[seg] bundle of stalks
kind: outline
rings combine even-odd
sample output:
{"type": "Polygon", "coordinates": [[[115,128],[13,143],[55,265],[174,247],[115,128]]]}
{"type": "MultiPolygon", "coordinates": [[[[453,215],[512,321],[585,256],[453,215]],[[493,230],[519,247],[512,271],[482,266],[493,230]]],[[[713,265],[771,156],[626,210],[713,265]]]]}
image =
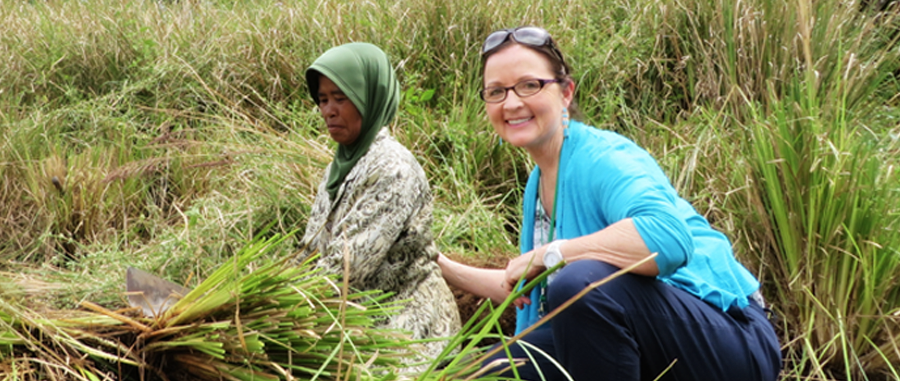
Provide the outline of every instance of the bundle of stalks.
{"type": "Polygon", "coordinates": [[[131,366],[139,365],[112,353],[124,349],[118,341],[108,339],[128,334],[129,330],[123,329],[119,321],[106,316],[83,311],[55,311],[43,310],[39,312],[20,304],[16,299],[17,285],[0,275],[0,380],[91,380],[111,379],[104,371],[102,365],[116,362],[131,366]]]}
{"type": "Polygon", "coordinates": [[[393,379],[402,357],[409,356],[410,341],[400,333],[377,328],[375,323],[399,307],[394,303],[382,303],[390,295],[375,291],[353,293],[342,290],[327,276],[317,273],[308,260],[298,265],[288,262],[293,259],[269,260],[262,257],[285,238],[277,237],[252,242],[160,316],[144,317],[137,307],[114,311],[89,302],[82,305],[93,312],[68,311],[74,316],[35,320],[27,318],[27,310],[0,304],[0,365],[0,378],[48,379],[47,371],[21,371],[36,364],[52,364],[51,368],[66,368],[66,379],[251,380],[308,379],[329,380],[352,379],[393,379]],[[14,361],[2,359],[11,355],[14,361]]]}

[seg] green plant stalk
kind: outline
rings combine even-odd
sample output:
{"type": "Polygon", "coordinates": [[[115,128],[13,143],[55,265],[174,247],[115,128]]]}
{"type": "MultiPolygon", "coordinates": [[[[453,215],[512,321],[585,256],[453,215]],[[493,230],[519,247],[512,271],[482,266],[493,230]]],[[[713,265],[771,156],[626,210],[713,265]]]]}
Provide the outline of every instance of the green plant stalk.
{"type": "MultiPolygon", "coordinates": [[[[566,301],[532,325],[513,337],[508,341],[504,341],[502,345],[486,352],[478,359],[459,372],[462,373],[479,364],[491,356],[502,350],[506,350],[508,355],[508,344],[514,343],[547,322],[573,304],[590,291],[607,283],[608,282],[632,271],[641,265],[655,258],[658,253],[654,253],[625,268],[619,270],[605,278],[591,283],[578,293],[566,301]]],[[[542,274],[530,282],[532,285],[537,284],[542,280],[537,278],[545,278],[554,271],[562,267],[565,263],[560,263],[542,274]]],[[[504,303],[507,305],[525,293],[521,291],[510,295],[504,303]]],[[[501,305],[501,311],[505,306],[501,305]]]]}

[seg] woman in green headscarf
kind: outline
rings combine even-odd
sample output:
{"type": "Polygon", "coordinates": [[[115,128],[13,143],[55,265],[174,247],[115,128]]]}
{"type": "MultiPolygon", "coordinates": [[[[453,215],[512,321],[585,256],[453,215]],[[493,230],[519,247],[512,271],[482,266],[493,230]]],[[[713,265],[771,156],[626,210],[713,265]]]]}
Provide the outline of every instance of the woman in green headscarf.
{"type": "MultiPolygon", "coordinates": [[[[399,315],[392,316],[384,323],[388,327],[408,331],[414,339],[453,336],[460,328],[458,309],[436,261],[438,254],[432,239],[432,196],[424,171],[409,151],[395,140],[384,127],[391,121],[398,108],[399,84],[385,53],[376,46],[365,43],[349,43],[328,50],[307,69],[306,77],[312,97],[318,105],[331,137],[339,144],[318,191],[301,245],[321,254],[316,266],[336,274],[342,274],[345,251],[349,259],[349,286],[361,290],[376,289],[395,293],[394,300],[409,300],[399,315]]],[[[444,349],[446,342],[426,343],[422,354],[427,358],[434,358],[444,349]]]]}

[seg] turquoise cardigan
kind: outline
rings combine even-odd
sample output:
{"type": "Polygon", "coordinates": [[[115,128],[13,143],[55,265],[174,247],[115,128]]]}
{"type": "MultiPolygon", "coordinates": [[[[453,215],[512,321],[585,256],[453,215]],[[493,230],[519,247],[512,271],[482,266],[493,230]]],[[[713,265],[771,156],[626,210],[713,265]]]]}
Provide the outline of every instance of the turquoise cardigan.
{"type": "MultiPolygon", "coordinates": [[[[660,272],[657,279],[688,292],[724,311],[733,305],[744,309],[748,304],[748,295],[759,289],[759,283],[751,273],[734,258],[730,242],[725,235],[711,227],[705,218],[698,214],[691,204],[679,196],[664,173],[650,154],[625,137],[612,132],[597,129],[573,120],[566,130],[561,154],[556,214],[557,238],[572,239],[599,231],[616,222],[630,217],[651,252],[658,253],[656,260],[660,272]]],[[[533,250],[534,220],[540,169],[536,167],[531,174],[525,189],[520,244],[521,254],[533,250]]],[[[540,319],[538,313],[539,286],[530,293],[532,303],[517,311],[517,334],[540,319]]]]}

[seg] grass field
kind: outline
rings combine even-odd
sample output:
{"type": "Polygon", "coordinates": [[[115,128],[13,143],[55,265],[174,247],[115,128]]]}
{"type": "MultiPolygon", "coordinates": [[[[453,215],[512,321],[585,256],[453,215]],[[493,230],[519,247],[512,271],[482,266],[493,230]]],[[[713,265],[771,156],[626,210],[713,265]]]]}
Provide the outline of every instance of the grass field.
{"type": "MultiPolygon", "coordinates": [[[[428,176],[435,196],[433,229],[440,251],[475,260],[515,255],[521,193],[530,165],[527,155],[494,136],[479,99],[479,45],[491,30],[525,24],[541,25],[552,33],[575,71],[580,120],[633,138],[657,158],[675,185],[713,225],[731,237],[738,258],[761,280],[765,296],[779,316],[778,328],[785,359],[784,380],[900,379],[900,81],[900,13],[895,2],[745,0],[740,2],[639,0],[512,1],[504,4],[471,0],[273,1],[197,0],[193,1],[49,0],[0,3],[0,161],[0,270],[42,286],[31,302],[69,310],[88,300],[106,306],[122,305],[125,268],[133,265],[194,286],[256,239],[303,229],[316,186],[333,149],[305,87],[303,70],[328,47],[351,41],[367,41],[381,46],[396,64],[404,96],[391,132],[418,157],[428,176]]],[[[295,238],[287,238],[270,256],[278,259],[296,251],[295,238]]],[[[0,331],[0,375],[4,375],[2,337],[0,331]]]]}

